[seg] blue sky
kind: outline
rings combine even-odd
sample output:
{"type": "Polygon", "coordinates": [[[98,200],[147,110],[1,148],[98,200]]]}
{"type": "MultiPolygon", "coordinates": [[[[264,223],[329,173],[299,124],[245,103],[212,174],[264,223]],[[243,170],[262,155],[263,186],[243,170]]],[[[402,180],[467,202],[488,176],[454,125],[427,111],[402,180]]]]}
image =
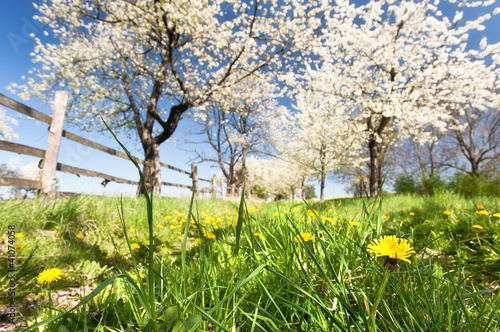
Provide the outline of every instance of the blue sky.
{"type": "MultiPolygon", "coordinates": [[[[0,7],[0,92],[31,107],[48,114],[52,113],[50,106],[42,106],[41,101],[36,99],[22,101],[5,88],[11,82],[23,84],[22,76],[28,76],[28,72],[33,66],[30,55],[35,44],[29,34],[34,34],[43,40],[44,36],[39,23],[31,18],[37,13],[30,0],[2,0],[0,7]]],[[[59,155],[59,162],[132,180],[138,180],[137,171],[129,161],[81,145],[63,138],[59,155]]],[[[59,190],[64,191],[114,195],[121,194],[134,194],[136,190],[135,186],[110,182],[105,189],[101,185],[102,179],[80,176],[59,172],[57,174],[59,190]]],[[[196,148],[193,144],[184,143],[191,126],[188,119],[182,119],[174,135],[176,142],[168,141],[161,145],[161,162],[189,171],[193,155],[187,152],[196,148]]],[[[18,126],[12,126],[18,137],[14,142],[45,149],[48,136],[47,125],[28,120],[23,117],[18,119],[18,126]]],[[[494,17],[487,25],[486,30],[471,36],[474,48],[485,33],[488,38],[488,43],[500,42],[500,26],[498,17],[494,17]]],[[[69,131],[107,146],[118,149],[118,145],[109,134],[87,133],[73,127],[64,127],[69,131]]],[[[17,162],[20,167],[33,163],[39,163],[37,158],[0,151],[0,163],[17,162]]],[[[186,175],[162,168],[162,181],[190,185],[192,180],[186,175]]],[[[325,193],[326,198],[346,195],[344,185],[329,181],[325,193]]],[[[135,156],[142,158],[142,149],[138,141],[119,136],[135,156]]],[[[213,165],[202,163],[198,167],[200,177],[209,179],[219,170],[213,165]]],[[[189,195],[189,190],[163,186],[162,193],[169,196],[189,195]]],[[[5,108],[8,116],[18,118],[18,113],[5,108]]],[[[209,186],[209,183],[201,182],[200,186],[209,186]]],[[[0,187],[0,194],[7,189],[0,187]]],[[[317,185],[316,193],[319,197],[319,189],[317,185]]],[[[477,11],[483,11],[480,7],[477,11]]]]}

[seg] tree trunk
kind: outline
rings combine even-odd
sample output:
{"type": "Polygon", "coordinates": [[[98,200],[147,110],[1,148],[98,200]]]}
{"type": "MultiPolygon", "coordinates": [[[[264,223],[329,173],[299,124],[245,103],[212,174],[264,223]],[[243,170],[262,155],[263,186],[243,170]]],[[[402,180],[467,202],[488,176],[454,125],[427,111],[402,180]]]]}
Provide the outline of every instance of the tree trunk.
{"type": "MultiPolygon", "coordinates": [[[[153,143],[151,139],[149,142],[142,142],[143,147],[145,155],[145,163],[143,169],[143,174],[148,192],[151,192],[151,182],[155,190],[155,194],[159,196],[161,195],[161,176],[160,153],[159,144],[153,143]]],[[[140,195],[144,194],[144,187],[140,184],[138,188],[137,194],[140,195]]]]}
{"type": "Polygon", "coordinates": [[[478,160],[472,157],[472,158],[469,159],[471,166],[471,173],[473,177],[478,178],[479,178],[480,174],[479,169],[479,164],[478,160]]]}
{"type": "Polygon", "coordinates": [[[368,146],[369,146],[370,160],[370,179],[369,183],[370,187],[370,197],[374,198],[377,196],[379,189],[379,167],[380,169],[379,160],[379,143],[377,143],[375,138],[372,134],[372,137],[370,138],[368,146]]]}

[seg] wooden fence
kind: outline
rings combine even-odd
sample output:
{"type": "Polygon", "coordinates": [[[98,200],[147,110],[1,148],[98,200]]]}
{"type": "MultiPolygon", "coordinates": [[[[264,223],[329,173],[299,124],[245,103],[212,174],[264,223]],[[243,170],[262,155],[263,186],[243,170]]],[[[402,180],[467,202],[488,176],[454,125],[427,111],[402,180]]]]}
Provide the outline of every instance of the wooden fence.
{"type": "MultiPolygon", "coordinates": [[[[60,142],[62,137],[78,143],[107,153],[114,156],[129,159],[125,153],[102,145],[66,131],[63,128],[68,95],[63,91],[58,91],[55,96],[52,116],[45,114],[12,99],[0,93],[0,104],[13,110],[48,124],[49,128],[49,136],[46,150],[36,148],[21,144],[0,140],[0,150],[42,158],[38,166],[42,169],[40,181],[22,178],[0,177],[0,186],[23,187],[33,189],[39,189],[42,194],[52,197],[56,196],[56,184],[55,175],[56,171],[105,179],[102,183],[104,187],[110,181],[121,183],[139,185],[139,181],[134,181],[99,172],[84,169],[57,162],[60,142]]],[[[190,172],[160,162],[161,166],[174,171],[186,174],[192,179],[192,186],[165,182],[161,185],[191,189],[197,197],[199,193],[199,181],[209,182],[212,186],[211,194],[214,199],[217,193],[225,193],[221,182],[221,191],[217,190],[217,182],[215,176],[210,180],[199,178],[197,172],[197,163],[192,163],[190,172]]],[[[144,160],[134,157],[135,161],[139,164],[144,164],[144,160]]]]}

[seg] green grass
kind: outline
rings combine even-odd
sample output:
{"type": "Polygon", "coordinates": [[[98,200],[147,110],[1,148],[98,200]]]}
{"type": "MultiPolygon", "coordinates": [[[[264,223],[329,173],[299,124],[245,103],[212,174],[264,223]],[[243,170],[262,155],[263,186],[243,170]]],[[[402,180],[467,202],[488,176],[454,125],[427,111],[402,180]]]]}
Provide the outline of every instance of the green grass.
{"type": "MultiPolygon", "coordinates": [[[[321,202],[283,202],[258,205],[248,202],[234,203],[217,200],[203,200],[192,203],[186,199],[154,198],[150,217],[147,212],[149,202],[144,198],[114,198],[83,196],[45,201],[41,199],[0,202],[1,237],[7,238],[9,224],[25,236],[15,241],[24,245],[16,251],[16,308],[27,326],[72,308],[68,301],[59,304],[48,301],[48,291],[55,294],[84,287],[100,287],[97,295],[66,315],[43,326],[44,331],[57,331],[63,326],[70,331],[156,331],[211,330],[244,331],[494,331],[499,323],[498,281],[500,277],[500,221],[492,214],[500,212],[499,201],[486,198],[466,199],[452,193],[440,193],[431,197],[411,196],[388,196],[382,200],[344,199],[321,202]],[[412,240],[417,253],[411,257],[412,263],[400,262],[398,271],[385,273],[384,258],[376,258],[366,251],[367,244],[380,235],[394,235],[412,240]],[[46,286],[38,284],[36,278],[45,268],[59,267],[64,273],[63,279],[46,286]],[[300,243],[295,240],[299,233],[311,232],[313,240],[300,243]],[[480,203],[490,215],[482,216],[475,213],[480,203]],[[140,249],[129,249],[124,233],[131,243],[139,243],[140,249]],[[191,223],[186,222],[190,208],[193,216],[191,223]],[[215,240],[202,235],[208,232],[215,234],[215,240]],[[38,303],[33,311],[28,305],[38,303]],[[442,214],[447,209],[452,215],[442,214]],[[153,246],[144,245],[148,240],[153,246]]],[[[0,264],[2,289],[8,289],[8,260],[4,258],[0,264]]],[[[1,256],[7,256],[8,242],[0,245],[1,256]]],[[[2,305],[8,304],[9,296],[1,296],[2,305]]]]}

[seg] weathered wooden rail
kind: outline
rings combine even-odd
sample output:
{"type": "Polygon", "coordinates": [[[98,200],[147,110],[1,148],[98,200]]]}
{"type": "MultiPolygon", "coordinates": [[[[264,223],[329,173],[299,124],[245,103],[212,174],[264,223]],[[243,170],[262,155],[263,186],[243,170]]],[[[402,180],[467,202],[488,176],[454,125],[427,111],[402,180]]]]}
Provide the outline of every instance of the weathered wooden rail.
{"type": "MultiPolygon", "coordinates": [[[[40,181],[28,179],[7,177],[0,177],[0,186],[8,186],[38,189],[47,196],[52,197],[56,195],[55,178],[55,171],[59,171],[79,175],[102,178],[104,187],[109,182],[139,185],[139,181],[134,181],[95,171],[88,170],[64,164],[57,162],[59,151],[59,145],[62,137],[120,158],[129,159],[125,153],[84,138],[63,129],[67,98],[67,92],[58,91],[54,100],[54,112],[52,116],[48,115],[12,99],[0,93],[0,104],[13,110],[48,124],[49,128],[49,137],[46,151],[36,148],[21,144],[0,140],[0,150],[41,158],[39,166],[42,170],[42,176],[40,181]]],[[[210,180],[197,177],[197,163],[191,164],[191,172],[186,171],[164,163],[160,162],[162,167],[188,175],[192,180],[192,186],[166,182],[162,182],[162,185],[191,189],[197,197],[199,193],[199,181],[204,181],[212,184],[212,197],[215,198],[217,193],[224,193],[221,183],[221,191],[217,191],[217,182],[215,176],[210,180]]],[[[139,164],[145,164],[144,160],[134,157],[135,161],[139,164]]]]}

